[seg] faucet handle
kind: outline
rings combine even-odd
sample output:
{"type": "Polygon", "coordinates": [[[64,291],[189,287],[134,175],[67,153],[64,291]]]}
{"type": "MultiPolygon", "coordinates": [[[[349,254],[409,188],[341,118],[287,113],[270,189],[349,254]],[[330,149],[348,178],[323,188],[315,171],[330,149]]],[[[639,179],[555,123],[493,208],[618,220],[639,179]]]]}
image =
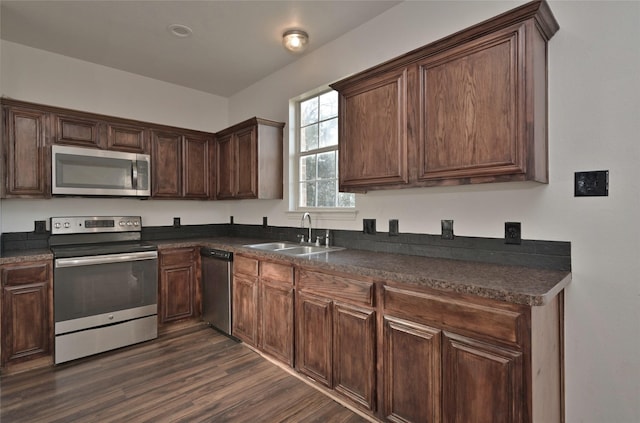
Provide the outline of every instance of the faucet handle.
{"type": "Polygon", "coordinates": [[[301,244],[304,243],[304,234],[297,234],[297,237],[299,241],[301,244]]]}

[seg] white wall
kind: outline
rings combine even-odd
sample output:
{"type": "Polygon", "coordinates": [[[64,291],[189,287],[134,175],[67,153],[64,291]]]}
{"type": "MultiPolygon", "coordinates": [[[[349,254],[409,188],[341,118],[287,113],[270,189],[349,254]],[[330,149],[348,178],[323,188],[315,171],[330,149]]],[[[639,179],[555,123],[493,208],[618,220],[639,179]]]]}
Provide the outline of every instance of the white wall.
{"type": "MultiPolygon", "coordinates": [[[[1,54],[0,81],[0,91],[2,95],[20,100],[169,125],[184,128],[213,132],[228,127],[228,99],[187,88],[6,41],[0,41],[1,54]]],[[[65,199],[48,200],[2,200],[0,208],[2,219],[1,232],[29,231],[34,229],[34,220],[48,220],[50,216],[109,214],[141,215],[145,225],[172,225],[172,217],[181,217],[182,224],[215,223],[229,221],[226,202],[188,201],[144,201],[132,199],[65,199]]]]}
{"type": "MultiPolygon", "coordinates": [[[[627,423],[640,422],[640,222],[640,189],[637,185],[636,169],[640,163],[640,54],[640,2],[611,2],[553,1],[549,3],[562,28],[549,43],[549,108],[550,184],[514,183],[372,192],[357,196],[357,220],[339,222],[319,220],[318,225],[362,229],[361,218],[377,218],[379,230],[386,231],[388,219],[398,218],[403,232],[439,233],[440,219],[453,218],[457,235],[502,237],[504,221],[522,221],[524,238],[572,241],[573,282],[566,291],[566,422],[627,423]],[[578,170],[610,170],[610,192],[607,198],[573,198],[573,173],[578,170]]],[[[230,98],[230,121],[256,115],[287,122],[287,102],[298,95],[406,52],[509,9],[523,2],[490,2],[474,1],[440,2],[405,2],[230,98]]],[[[230,205],[230,211],[237,219],[257,223],[260,216],[268,216],[273,224],[298,225],[299,215],[286,215],[287,201],[230,205]]]]}
{"type": "MultiPolygon", "coordinates": [[[[562,28],[549,43],[549,102],[550,184],[515,183],[373,192],[357,196],[357,220],[314,220],[314,224],[336,228],[361,229],[361,218],[378,218],[378,229],[385,232],[387,219],[398,218],[402,232],[439,233],[440,219],[454,219],[457,235],[501,237],[505,220],[523,222],[523,238],[572,241],[573,282],[566,291],[566,379],[567,422],[624,423],[640,422],[640,223],[640,198],[634,171],[640,161],[640,62],[640,2],[580,2],[550,1],[551,7],[562,28]],[[601,198],[573,198],[574,171],[610,169],[611,179],[610,196],[601,198]]],[[[215,96],[7,42],[0,42],[0,89],[2,94],[19,99],[190,128],[213,131],[255,115],[288,122],[288,100],[301,94],[391,58],[493,16],[522,3],[489,1],[407,1],[227,100],[215,96]]],[[[286,215],[288,201],[255,201],[223,202],[58,199],[50,200],[2,200],[2,232],[33,230],[33,221],[56,215],[129,213],[142,215],[146,225],[170,225],[172,216],[181,216],[184,224],[226,222],[231,214],[238,223],[259,223],[264,215],[275,225],[299,225],[299,215],[286,215]]]]}

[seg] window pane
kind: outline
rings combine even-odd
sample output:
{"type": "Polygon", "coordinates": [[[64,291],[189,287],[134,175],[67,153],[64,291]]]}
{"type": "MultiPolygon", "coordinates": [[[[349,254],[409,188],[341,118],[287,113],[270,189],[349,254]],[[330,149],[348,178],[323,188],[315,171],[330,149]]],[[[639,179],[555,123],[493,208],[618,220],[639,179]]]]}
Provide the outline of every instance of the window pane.
{"type": "Polygon", "coordinates": [[[317,155],[318,173],[318,179],[337,179],[336,164],[336,155],[334,150],[330,152],[322,153],[317,155]]]}
{"type": "Polygon", "coordinates": [[[299,199],[300,197],[299,204],[300,207],[316,207],[316,185],[313,181],[309,183],[301,183],[300,186],[299,199]]]}
{"type": "Polygon", "coordinates": [[[308,126],[301,129],[301,139],[300,148],[302,152],[303,152],[318,148],[318,124],[314,124],[309,126],[308,126]]]}
{"type": "Polygon", "coordinates": [[[300,158],[300,180],[303,181],[316,180],[316,159],[317,155],[313,154],[313,155],[304,156],[300,158]]]}
{"type": "Polygon", "coordinates": [[[318,97],[314,97],[314,98],[301,102],[301,108],[300,112],[301,126],[305,126],[311,123],[314,123],[318,121],[318,97]]]}
{"type": "Polygon", "coordinates": [[[336,180],[330,180],[328,181],[319,181],[317,185],[318,185],[318,202],[317,207],[335,207],[336,203],[336,180]]]}
{"type": "Polygon", "coordinates": [[[355,195],[351,193],[343,193],[339,192],[338,195],[338,200],[337,207],[355,207],[355,195]]]}
{"type": "Polygon", "coordinates": [[[331,91],[324,94],[319,97],[320,109],[320,120],[328,119],[332,117],[337,116],[338,110],[338,91],[331,91]]]}
{"type": "Polygon", "coordinates": [[[337,118],[320,123],[320,133],[319,146],[322,147],[334,145],[338,145],[338,123],[337,118]]]}

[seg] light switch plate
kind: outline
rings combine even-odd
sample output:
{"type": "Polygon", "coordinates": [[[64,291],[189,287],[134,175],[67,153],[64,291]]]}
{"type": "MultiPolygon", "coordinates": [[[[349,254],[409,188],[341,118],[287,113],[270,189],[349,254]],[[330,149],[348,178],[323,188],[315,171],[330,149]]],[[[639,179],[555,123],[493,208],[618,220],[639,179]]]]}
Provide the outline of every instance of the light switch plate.
{"type": "Polygon", "coordinates": [[[371,234],[375,235],[376,233],[376,219],[363,219],[363,232],[366,234],[371,234]]]}
{"type": "Polygon", "coordinates": [[[453,223],[455,222],[452,220],[441,220],[441,239],[449,240],[453,240],[454,238],[453,223]]]}
{"type": "Polygon", "coordinates": [[[593,196],[608,196],[609,182],[609,170],[602,170],[600,171],[595,171],[575,172],[574,179],[574,197],[593,196]]]}
{"type": "Polygon", "coordinates": [[[399,223],[398,219],[390,219],[389,222],[389,236],[398,236],[399,234],[399,223]]]}
{"type": "Polygon", "coordinates": [[[505,222],[505,244],[515,244],[517,245],[521,244],[521,222],[505,222]]]}

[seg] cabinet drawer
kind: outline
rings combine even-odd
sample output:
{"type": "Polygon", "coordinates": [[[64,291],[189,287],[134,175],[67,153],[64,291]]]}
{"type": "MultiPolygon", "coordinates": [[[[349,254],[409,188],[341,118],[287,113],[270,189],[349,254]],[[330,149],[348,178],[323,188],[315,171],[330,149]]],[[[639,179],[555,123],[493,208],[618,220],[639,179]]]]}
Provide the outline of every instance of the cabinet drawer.
{"type": "Polygon", "coordinates": [[[167,250],[160,253],[161,262],[161,266],[171,266],[191,264],[194,259],[194,249],[189,248],[187,249],[167,250]]]}
{"type": "Polygon", "coordinates": [[[311,271],[299,269],[296,280],[297,285],[300,290],[321,294],[329,297],[333,299],[340,299],[369,306],[374,306],[374,283],[372,282],[353,279],[331,274],[311,271]]]}
{"type": "Polygon", "coordinates": [[[234,273],[237,273],[254,276],[258,276],[258,261],[259,260],[238,255],[234,256],[233,269],[234,273]]]}
{"type": "Polygon", "coordinates": [[[11,285],[18,285],[36,283],[47,282],[49,279],[49,263],[32,264],[24,263],[26,264],[6,266],[1,269],[2,279],[2,285],[6,286],[11,285]]]}
{"type": "Polygon", "coordinates": [[[283,283],[293,284],[293,266],[284,264],[269,262],[260,262],[260,274],[262,278],[268,279],[274,281],[285,282],[283,283]]]}
{"type": "Polygon", "coordinates": [[[445,297],[441,297],[421,292],[417,292],[384,286],[384,311],[413,321],[459,332],[470,332],[487,336],[494,339],[503,340],[513,344],[518,344],[522,341],[519,336],[524,322],[524,316],[517,311],[505,310],[445,297]]]}

